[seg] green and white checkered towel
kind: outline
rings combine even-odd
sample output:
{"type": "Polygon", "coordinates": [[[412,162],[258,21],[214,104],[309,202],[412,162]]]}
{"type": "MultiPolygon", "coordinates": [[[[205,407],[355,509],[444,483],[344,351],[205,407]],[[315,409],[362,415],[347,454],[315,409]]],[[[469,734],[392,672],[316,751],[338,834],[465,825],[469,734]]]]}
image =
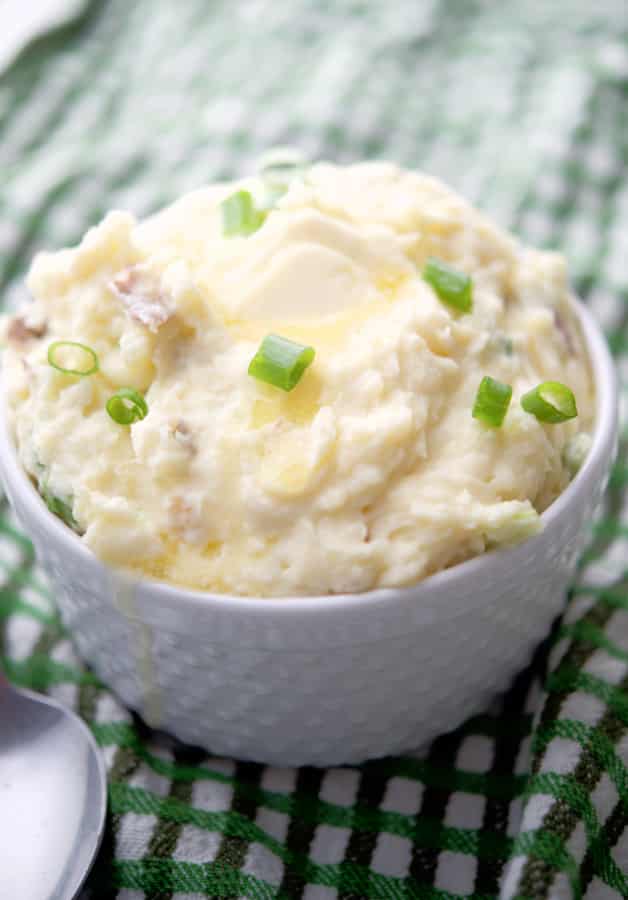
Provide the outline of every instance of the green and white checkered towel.
{"type": "MultiPolygon", "coordinates": [[[[294,144],[311,157],[345,161],[377,156],[439,174],[498,220],[534,244],[565,249],[577,290],[599,317],[614,348],[628,398],[628,132],[628,6],[625,0],[501,0],[500,4],[475,0],[294,0],[285,4],[266,0],[101,0],[86,3],[70,22],[36,39],[0,76],[0,289],[6,305],[19,298],[23,272],[35,250],[72,243],[112,205],[143,214],[210,179],[240,173],[271,145],[294,144]]],[[[281,770],[210,757],[149,732],[125,710],[77,658],[26,540],[3,505],[0,527],[0,660],[13,680],[51,694],[77,709],[91,726],[105,754],[110,780],[110,813],[106,839],[87,892],[93,898],[342,898],[614,898],[628,895],[628,469],[620,454],[602,518],[596,526],[565,614],[545,648],[495,707],[435,741],[428,753],[333,770],[281,770]]]]}

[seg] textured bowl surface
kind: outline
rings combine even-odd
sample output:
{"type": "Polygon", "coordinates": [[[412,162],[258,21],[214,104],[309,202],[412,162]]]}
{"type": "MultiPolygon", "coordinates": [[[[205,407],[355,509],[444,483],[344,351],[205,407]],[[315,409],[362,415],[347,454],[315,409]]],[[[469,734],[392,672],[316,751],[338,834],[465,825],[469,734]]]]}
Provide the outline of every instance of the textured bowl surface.
{"type": "Polygon", "coordinates": [[[578,307],[595,375],[598,403],[594,443],[584,466],[562,496],[543,514],[544,528],[539,535],[514,548],[490,553],[428,578],[414,587],[373,591],[359,595],[277,599],[241,598],[190,591],[150,581],[132,582],[102,565],[70,530],[50,514],[18,463],[4,420],[0,422],[0,473],[17,515],[34,541],[39,560],[54,582],[61,614],[83,656],[126,704],[140,712],[149,723],[212,752],[281,765],[350,763],[416,748],[478,711],[521,670],[561,609],[591,519],[604,491],[617,442],[617,391],[613,364],[599,328],[584,308],[578,307]]]}

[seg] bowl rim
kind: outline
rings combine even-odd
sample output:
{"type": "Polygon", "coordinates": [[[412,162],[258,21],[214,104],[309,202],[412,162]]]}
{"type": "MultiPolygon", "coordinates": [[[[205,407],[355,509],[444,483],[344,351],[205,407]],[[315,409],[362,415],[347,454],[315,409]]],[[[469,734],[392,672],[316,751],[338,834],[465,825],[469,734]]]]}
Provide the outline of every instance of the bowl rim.
{"type": "Polygon", "coordinates": [[[0,474],[18,491],[29,516],[38,519],[68,554],[82,559],[85,564],[99,567],[114,577],[126,578],[148,591],[154,599],[161,599],[170,605],[187,603],[207,609],[215,604],[222,610],[259,614],[270,613],[284,615],[321,611],[341,613],[390,602],[391,595],[419,604],[422,597],[436,589],[453,588],[462,581],[479,575],[485,567],[497,565],[509,570],[515,567],[522,551],[528,556],[531,542],[540,542],[554,523],[565,515],[578,499],[592,489],[590,474],[612,454],[616,439],[618,415],[618,385],[614,362],[598,322],[580,301],[572,296],[571,301],[580,325],[591,366],[595,387],[596,411],[592,445],[580,470],[563,492],[541,515],[544,527],[540,533],[512,547],[494,549],[428,576],[412,585],[378,588],[363,592],[316,595],[261,596],[220,593],[185,587],[112,567],[102,561],[81,541],[80,537],[50,512],[19,461],[8,427],[4,391],[0,389],[0,474]]]}

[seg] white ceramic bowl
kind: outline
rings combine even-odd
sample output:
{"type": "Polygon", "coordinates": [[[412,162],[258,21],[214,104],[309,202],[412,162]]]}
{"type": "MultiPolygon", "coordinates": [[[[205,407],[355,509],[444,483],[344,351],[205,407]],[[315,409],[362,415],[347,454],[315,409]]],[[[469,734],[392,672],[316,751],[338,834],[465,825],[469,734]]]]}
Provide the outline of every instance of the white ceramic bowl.
{"type": "Polygon", "coordinates": [[[482,708],[527,662],[561,607],[590,523],[608,479],[617,436],[617,389],[613,364],[601,332],[589,313],[577,304],[593,367],[598,400],[593,446],[578,476],[543,516],[543,533],[513,548],[489,553],[432,576],[411,588],[378,590],[363,594],[281,599],[245,598],[197,592],[147,580],[130,584],[98,561],[73,532],[49,512],[19,464],[4,422],[0,423],[0,471],[15,512],[34,541],[40,562],[53,580],[62,616],[80,652],[106,684],[150,723],[217,754],[247,758],[278,765],[350,763],[416,748],[482,708]]]}

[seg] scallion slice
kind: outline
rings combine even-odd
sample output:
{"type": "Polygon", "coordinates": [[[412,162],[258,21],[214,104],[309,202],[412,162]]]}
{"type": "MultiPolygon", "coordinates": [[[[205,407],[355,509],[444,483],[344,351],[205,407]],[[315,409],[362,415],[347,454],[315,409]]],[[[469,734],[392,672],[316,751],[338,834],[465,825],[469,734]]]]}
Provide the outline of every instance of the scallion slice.
{"type": "Polygon", "coordinates": [[[262,178],[270,185],[287,188],[293,178],[303,174],[308,166],[307,160],[300,151],[293,148],[280,147],[266,153],[258,160],[257,168],[262,178]]]}
{"type": "Polygon", "coordinates": [[[106,404],[106,410],[110,417],[117,423],[121,425],[130,425],[145,418],[148,412],[148,406],[143,396],[137,390],[130,388],[121,388],[110,397],[106,404]]]}
{"type": "Polygon", "coordinates": [[[269,334],[263,340],[258,350],[249,365],[248,374],[259,380],[267,383],[286,391],[290,391],[297,385],[306,369],[313,362],[315,355],[315,349],[309,346],[305,346],[275,334],[269,334]]]}
{"type": "Polygon", "coordinates": [[[472,411],[472,416],[487,425],[497,428],[501,426],[507,412],[512,396],[512,387],[488,376],[484,376],[480,383],[472,411]]]}
{"type": "Polygon", "coordinates": [[[222,204],[223,230],[224,235],[228,237],[240,235],[246,236],[256,231],[263,223],[267,213],[256,207],[252,194],[246,190],[239,190],[225,199],[222,204]]]}
{"type": "Polygon", "coordinates": [[[265,216],[276,207],[277,203],[286,193],[288,189],[287,186],[266,184],[263,197],[257,199],[257,209],[259,213],[265,216]]]}
{"type": "Polygon", "coordinates": [[[521,406],[527,412],[533,415],[541,422],[549,424],[558,424],[574,418],[578,415],[575,397],[570,388],[560,382],[548,381],[542,383],[521,397],[521,406]]]}
{"type": "Polygon", "coordinates": [[[471,312],[473,304],[473,285],[470,277],[440,260],[430,256],[426,261],[422,275],[423,279],[432,286],[440,300],[460,312],[471,312]]]}
{"type": "Polygon", "coordinates": [[[568,440],[563,450],[562,457],[563,463],[571,476],[572,478],[578,472],[587,456],[592,444],[591,436],[585,432],[579,432],[568,440]]]}
{"type": "Polygon", "coordinates": [[[73,529],[77,529],[77,523],[72,512],[70,505],[52,494],[46,485],[42,485],[40,489],[41,496],[49,509],[52,513],[64,521],[66,525],[73,529]]]}
{"type": "Polygon", "coordinates": [[[63,374],[77,376],[90,376],[99,370],[99,360],[94,350],[88,346],[78,342],[70,341],[55,341],[48,346],[47,358],[50,365],[63,374]],[[66,357],[68,365],[62,365],[62,356],[66,357]]]}
{"type": "Polygon", "coordinates": [[[278,202],[288,190],[292,181],[296,178],[302,177],[307,168],[307,163],[300,151],[286,147],[280,147],[267,152],[258,160],[257,167],[263,188],[262,196],[256,196],[255,203],[259,212],[266,214],[276,207],[278,202]]]}
{"type": "Polygon", "coordinates": [[[512,357],[514,350],[514,342],[510,337],[502,332],[496,332],[491,339],[490,344],[492,348],[508,357],[512,357]]]}

